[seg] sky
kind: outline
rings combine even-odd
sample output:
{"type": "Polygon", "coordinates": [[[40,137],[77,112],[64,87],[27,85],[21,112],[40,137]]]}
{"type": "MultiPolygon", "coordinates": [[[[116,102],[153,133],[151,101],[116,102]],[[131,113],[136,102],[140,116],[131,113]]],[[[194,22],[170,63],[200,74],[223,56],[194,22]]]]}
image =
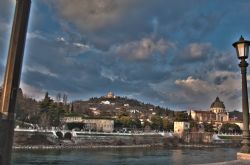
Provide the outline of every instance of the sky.
{"type": "MultiPolygon", "coordinates": [[[[26,95],[40,100],[47,90],[51,96],[55,96],[59,93],[66,94],[70,100],[85,100],[91,97],[105,96],[107,92],[112,91],[119,96],[125,96],[176,110],[186,110],[190,108],[208,110],[217,95],[223,101],[228,111],[241,110],[241,76],[237,58],[232,43],[238,40],[241,35],[250,40],[250,16],[249,12],[250,2],[245,0],[191,0],[187,1],[183,0],[175,1],[169,0],[71,0],[32,0],[30,16],[20,85],[26,95]]],[[[0,0],[0,80],[2,85],[7,55],[15,5],[15,0],[0,0]]]]}

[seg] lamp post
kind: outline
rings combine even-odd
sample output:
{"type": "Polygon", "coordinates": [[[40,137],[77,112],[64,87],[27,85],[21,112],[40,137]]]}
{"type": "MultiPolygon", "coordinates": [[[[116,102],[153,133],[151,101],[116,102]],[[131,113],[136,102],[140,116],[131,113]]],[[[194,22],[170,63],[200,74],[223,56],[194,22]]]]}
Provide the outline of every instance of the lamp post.
{"type": "Polygon", "coordinates": [[[30,10],[31,0],[16,0],[16,5],[14,18],[13,23],[8,55],[7,64],[6,66],[4,80],[2,92],[0,108],[0,165],[11,165],[11,156],[13,137],[14,131],[15,109],[16,97],[19,86],[23,58],[23,54],[25,46],[26,34],[27,31],[29,14],[30,10]]]}
{"type": "Polygon", "coordinates": [[[250,143],[249,124],[249,110],[248,97],[247,80],[246,76],[248,63],[247,63],[245,59],[249,58],[248,57],[250,42],[250,41],[244,40],[245,39],[241,36],[238,42],[232,43],[236,50],[238,58],[241,60],[239,66],[241,68],[242,80],[242,102],[243,120],[243,137],[242,144],[243,144],[240,150],[240,153],[250,153],[250,143]]]}

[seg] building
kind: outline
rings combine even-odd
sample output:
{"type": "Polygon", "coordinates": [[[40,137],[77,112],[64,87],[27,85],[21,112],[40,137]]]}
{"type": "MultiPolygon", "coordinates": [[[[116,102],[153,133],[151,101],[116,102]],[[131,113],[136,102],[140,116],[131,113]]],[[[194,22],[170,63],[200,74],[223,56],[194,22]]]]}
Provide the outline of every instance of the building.
{"type": "Polygon", "coordinates": [[[201,122],[211,122],[215,120],[216,116],[216,114],[210,111],[195,110],[191,110],[190,112],[191,114],[191,118],[196,121],[201,122]]]}
{"type": "Polygon", "coordinates": [[[83,129],[88,130],[102,132],[113,132],[114,128],[114,120],[112,119],[83,119],[82,117],[76,116],[72,116],[68,117],[63,117],[63,119],[61,120],[64,124],[68,124],[73,123],[81,124],[83,129]]]}
{"type": "Polygon", "coordinates": [[[229,114],[230,113],[226,112],[224,103],[221,101],[220,101],[219,97],[216,97],[215,101],[211,104],[210,109],[210,111],[216,114],[216,116],[215,121],[224,122],[230,121],[229,120],[229,114]]]}
{"type": "Polygon", "coordinates": [[[198,122],[217,122],[221,123],[224,122],[228,122],[229,120],[229,114],[230,113],[226,112],[224,103],[221,101],[220,101],[219,97],[216,97],[215,101],[211,104],[210,109],[210,111],[195,110],[191,110],[190,112],[191,116],[192,119],[198,122]]]}
{"type": "Polygon", "coordinates": [[[108,100],[104,101],[101,101],[101,104],[108,105],[112,104],[109,102],[111,101],[106,101],[108,100]]]}
{"type": "Polygon", "coordinates": [[[109,91],[111,92],[107,92],[109,93],[106,95],[106,98],[116,98],[116,97],[113,92],[109,91]]]}
{"type": "Polygon", "coordinates": [[[179,121],[175,121],[174,124],[174,133],[180,134],[180,135],[186,131],[190,129],[190,123],[188,122],[179,121]]]}
{"type": "Polygon", "coordinates": [[[79,123],[83,121],[81,120],[83,120],[81,116],[71,116],[69,117],[63,117],[61,120],[62,123],[79,123]]]}
{"type": "Polygon", "coordinates": [[[82,123],[84,124],[84,128],[87,130],[93,130],[99,132],[113,132],[114,128],[114,120],[102,119],[83,119],[82,123]]]}

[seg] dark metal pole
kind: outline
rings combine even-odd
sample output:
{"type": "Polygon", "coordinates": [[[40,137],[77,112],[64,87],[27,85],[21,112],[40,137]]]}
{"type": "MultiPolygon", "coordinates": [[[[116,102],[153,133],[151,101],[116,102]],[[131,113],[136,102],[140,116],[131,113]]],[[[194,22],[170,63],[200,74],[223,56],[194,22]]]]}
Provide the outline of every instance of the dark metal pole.
{"type": "Polygon", "coordinates": [[[241,68],[242,80],[242,102],[243,120],[243,138],[242,143],[243,145],[241,149],[240,150],[241,153],[250,153],[250,144],[249,127],[249,110],[248,97],[247,80],[246,76],[248,63],[244,60],[246,59],[241,59],[239,66],[241,68]]]}
{"type": "Polygon", "coordinates": [[[23,58],[23,54],[25,45],[26,35],[28,23],[29,14],[30,10],[31,0],[16,0],[16,5],[14,19],[12,27],[12,31],[11,36],[7,62],[1,99],[2,103],[0,107],[0,165],[9,165],[11,161],[11,155],[13,139],[14,129],[14,121],[15,107],[17,91],[19,87],[21,72],[23,58]]]}

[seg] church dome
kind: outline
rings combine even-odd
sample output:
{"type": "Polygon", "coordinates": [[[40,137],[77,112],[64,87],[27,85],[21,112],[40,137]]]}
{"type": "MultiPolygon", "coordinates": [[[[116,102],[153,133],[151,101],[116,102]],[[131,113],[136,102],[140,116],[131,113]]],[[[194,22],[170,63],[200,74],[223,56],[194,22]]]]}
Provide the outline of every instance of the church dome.
{"type": "Polygon", "coordinates": [[[219,97],[216,97],[215,101],[212,103],[210,108],[221,108],[225,109],[225,106],[223,102],[221,101],[220,101],[219,97]]]}

